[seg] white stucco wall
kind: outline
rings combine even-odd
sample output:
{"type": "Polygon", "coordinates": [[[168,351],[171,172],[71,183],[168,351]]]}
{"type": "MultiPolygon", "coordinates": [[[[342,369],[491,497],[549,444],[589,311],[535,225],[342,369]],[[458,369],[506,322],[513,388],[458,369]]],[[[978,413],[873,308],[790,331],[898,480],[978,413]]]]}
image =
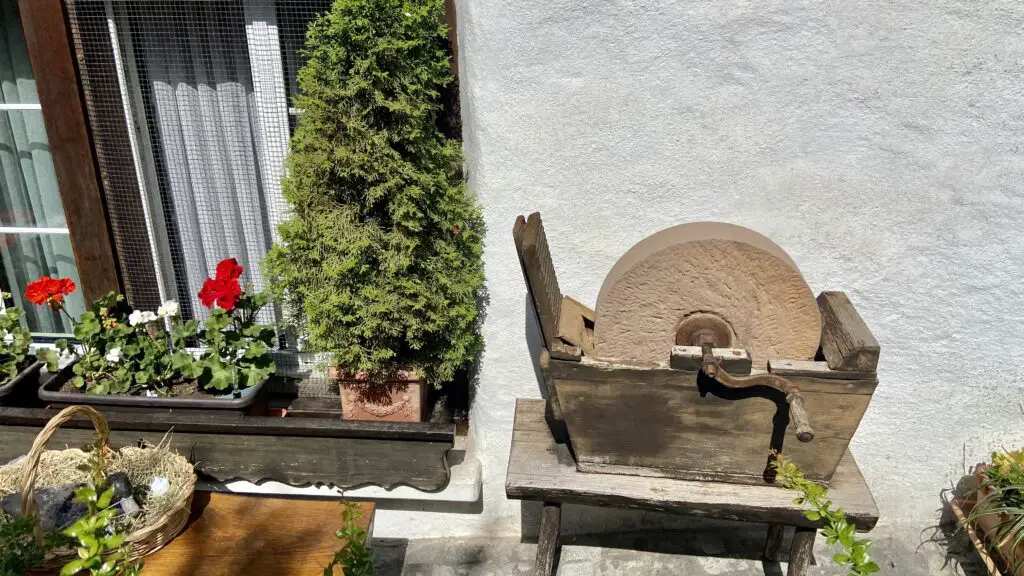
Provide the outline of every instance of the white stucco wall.
{"type": "Polygon", "coordinates": [[[480,513],[383,511],[378,519],[379,535],[519,534],[519,503],[505,500],[503,487],[515,397],[540,397],[526,336],[525,291],[510,232],[515,215],[542,211],[562,291],[592,305],[605,274],[623,251],[656,230],[692,220],[719,220],[747,226],[772,238],[795,259],[814,290],[846,290],[883,346],[878,388],[852,445],[886,521],[931,525],[940,507],[939,492],[994,448],[1024,445],[1024,233],[1024,4],[1016,0],[765,1],[717,0],[565,0],[550,2],[458,0],[465,146],[471,187],[482,202],[487,222],[486,265],[490,300],[485,327],[487,345],[472,415],[472,448],[483,464],[483,504],[480,513]]]}

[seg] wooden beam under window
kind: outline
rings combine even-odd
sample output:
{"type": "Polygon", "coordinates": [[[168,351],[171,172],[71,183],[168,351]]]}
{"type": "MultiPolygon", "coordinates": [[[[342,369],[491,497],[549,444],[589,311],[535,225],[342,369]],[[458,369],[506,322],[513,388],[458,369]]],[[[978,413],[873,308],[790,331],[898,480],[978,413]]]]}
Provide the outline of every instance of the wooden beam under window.
{"type": "Polygon", "coordinates": [[[52,158],[85,300],[90,302],[109,291],[122,291],[107,214],[102,194],[71,45],[61,0],[19,0],[21,19],[42,112],[52,158]]]}

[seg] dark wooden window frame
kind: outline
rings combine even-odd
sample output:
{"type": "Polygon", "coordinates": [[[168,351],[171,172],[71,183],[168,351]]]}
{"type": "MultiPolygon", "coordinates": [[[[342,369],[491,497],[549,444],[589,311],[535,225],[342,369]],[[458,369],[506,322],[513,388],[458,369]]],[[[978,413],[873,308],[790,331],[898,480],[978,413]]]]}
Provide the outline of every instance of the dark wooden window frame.
{"type": "Polygon", "coordinates": [[[100,182],[95,153],[85,114],[84,103],[62,0],[18,0],[22,24],[42,112],[54,168],[81,282],[81,289],[87,303],[111,291],[122,292],[122,284],[114,249],[114,244],[100,182]]]}

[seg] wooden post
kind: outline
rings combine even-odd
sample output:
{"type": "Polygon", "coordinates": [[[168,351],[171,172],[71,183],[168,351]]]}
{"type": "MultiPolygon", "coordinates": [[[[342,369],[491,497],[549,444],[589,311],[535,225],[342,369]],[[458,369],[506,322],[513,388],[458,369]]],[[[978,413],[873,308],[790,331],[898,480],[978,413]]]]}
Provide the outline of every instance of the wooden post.
{"type": "Polygon", "coordinates": [[[816,530],[811,528],[797,528],[793,540],[788,567],[787,576],[806,576],[807,569],[810,564],[813,553],[813,546],[816,535],[816,530]]]}
{"type": "Polygon", "coordinates": [[[782,549],[786,526],[783,524],[773,523],[769,523],[764,553],[766,559],[773,562],[779,562],[783,560],[784,553],[782,549]]]}
{"type": "Polygon", "coordinates": [[[62,200],[85,301],[89,302],[111,291],[121,291],[121,285],[104,201],[101,191],[81,93],[61,0],[18,0],[30,60],[34,75],[56,177],[62,200]]]}
{"type": "Polygon", "coordinates": [[[561,508],[559,503],[545,502],[543,510],[538,542],[536,560],[533,576],[554,576],[555,560],[559,545],[560,517],[561,508]]]}

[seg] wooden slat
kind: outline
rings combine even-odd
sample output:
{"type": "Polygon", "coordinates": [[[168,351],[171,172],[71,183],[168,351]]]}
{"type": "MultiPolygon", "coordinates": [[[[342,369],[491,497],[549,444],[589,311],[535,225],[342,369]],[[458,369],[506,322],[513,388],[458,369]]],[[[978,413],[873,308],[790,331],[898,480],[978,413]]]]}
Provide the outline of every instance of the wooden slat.
{"type": "MultiPolygon", "coordinates": [[[[666,365],[652,366],[614,362],[584,358],[579,361],[560,361],[553,358],[550,366],[551,374],[555,380],[573,380],[606,381],[637,384],[642,383],[656,384],[684,388],[697,388],[697,372],[670,369],[666,365]]],[[[847,379],[798,375],[786,377],[799,387],[802,392],[820,392],[834,394],[854,394],[871,395],[877,384],[877,379],[847,379]]]]}
{"type": "Polygon", "coordinates": [[[765,560],[776,562],[781,562],[788,556],[787,551],[783,549],[784,540],[787,527],[785,525],[776,523],[769,523],[764,552],[765,560]]]}
{"type": "Polygon", "coordinates": [[[844,370],[870,372],[876,371],[880,350],[880,346],[844,292],[822,292],[817,299],[822,319],[822,329],[821,348],[829,367],[835,370],[844,370]]]}
{"type": "Polygon", "coordinates": [[[56,176],[81,282],[83,296],[88,303],[110,291],[120,291],[121,285],[103,198],[101,192],[82,99],[61,0],[19,0],[22,22],[56,176]]]}
{"type": "MultiPolygon", "coordinates": [[[[840,370],[834,370],[829,367],[827,362],[821,361],[793,360],[783,360],[769,359],[768,364],[768,371],[783,377],[798,376],[843,380],[865,380],[877,382],[877,372],[867,372],[840,370]]],[[[871,386],[868,382],[864,387],[871,386]]]]}
{"type": "Polygon", "coordinates": [[[561,505],[557,503],[545,503],[542,513],[534,571],[532,576],[554,576],[555,561],[559,546],[559,539],[561,512],[561,505]]]}
{"type": "MultiPolygon", "coordinates": [[[[277,418],[222,416],[213,414],[124,412],[104,411],[111,428],[117,430],[126,430],[164,432],[172,428],[177,432],[266,436],[324,437],[450,442],[454,442],[455,424],[350,421],[313,418],[277,418]]],[[[29,408],[0,407],[0,426],[43,426],[57,411],[29,408]]],[[[74,419],[63,427],[72,427],[92,428],[87,419],[74,419]]]]}
{"type": "MultiPolygon", "coordinates": [[[[784,523],[797,526],[816,527],[817,523],[806,520],[800,506],[793,504],[793,492],[774,486],[752,486],[714,482],[698,482],[659,478],[646,478],[607,474],[589,474],[578,471],[567,446],[555,443],[543,417],[544,401],[519,399],[517,403],[511,450],[506,480],[506,493],[508,498],[631,508],[640,508],[735,520],[784,523]]],[[[836,507],[842,507],[850,520],[862,530],[870,530],[878,521],[878,510],[853,457],[847,452],[838,468],[829,491],[829,497],[836,507]]]]}
{"type": "MultiPolygon", "coordinates": [[[[453,444],[444,442],[296,436],[258,436],[230,434],[174,432],[169,435],[171,449],[186,456],[197,465],[197,471],[215,480],[226,481],[239,478],[254,482],[269,479],[293,485],[323,482],[346,488],[369,484],[390,488],[404,484],[426,491],[435,491],[445,488],[449,479],[447,455],[453,444]]],[[[0,428],[0,462],[6,462],[27,453],[40,429],[36,427],[4,426],[0,428]]],[[[109,440],[113,447],[137,445],[141,440],[154,445],[162,441],[167,433],[166,429],[162,432],[113,430],[109,440]]],[[[56,449],[85,446],[94,440],[94,432],[83,429],[60,429],[51,440],[49,446],[56,449]]]]}
{"type": "Polygon", "coordinates": [[[960,526],[967,534],[989,576],[1003,576],[1003,575],[982,539],[984,536],[979,534],[974,525],[968,522],[967,518],[973,507],[973,502],[953,501],[950,506],[960,526]]]}
{"type": "Polygon", "coordinates": [[[557,336],[564,341],[580,349],[584,355],[593,356],[594,352],[593,332],[594,316],[593,310],[569,296],[563,296],[560,311],[560,316],[557,326],[557,336]]]}
{"type": "MultiPolygon", "coordinates": [[[[309,576],[323,573],[323,568],[345,542],[334,535],[341,526],[342,504],[336,500],[319,500],[246,496],[220,493],[198,492],[193,499],[192,515],[185,531],[163,549],[144,559],[143,576],[177,576],[189,574],[208,576],[231,576],[241,574],[257,574],[269,576],[309,576]]],[[[371,534],[374,511],[373,502],[360,502],[359,506],[361,514],[355,524],[371,534]]]]}
{"type": "Polygon", "coordinates": [[[525,221],[522,216],[518,217],[513,229],[513,235],[529,293],[535,309],[545,346],[550,348],[555,340],[562,296],[558,284],[548,245],[539,213],[534,212],[525,221]]]}
{"type": "Polygon", "coordinates": [[[813,555],[813,546],[816,535],[816,530],[803,528],[798,528],[794,535],[791,554],[787,570],[787,576],[805,576],[813,555]]]}
{"type": "MultiPolygon", "coordinates": [[[[746,350],[727,348],[713,348],[712,353],[722,368],[732,376],[744,376],[750,374],[752,367],[752,360],[746,350]]],[[[674,346],[671,350],[670,365],[671,369],[693,372],[701,371],[703,364],[703,349],[698,346],[674,346]]]]}

